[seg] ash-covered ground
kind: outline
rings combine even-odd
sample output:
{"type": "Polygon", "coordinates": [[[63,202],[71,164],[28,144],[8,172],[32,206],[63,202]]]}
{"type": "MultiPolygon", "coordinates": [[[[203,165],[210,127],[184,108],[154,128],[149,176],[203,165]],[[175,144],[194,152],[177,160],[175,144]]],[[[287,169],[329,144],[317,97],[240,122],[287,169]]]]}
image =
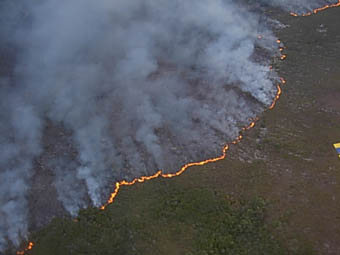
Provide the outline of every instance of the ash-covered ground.
{"type": "Polygon", "coordinates": [[[17,245],[27,234],[28,228],[35,229],[47,223],[51,218],[66,213],[76,215],[79,209],[90,205],[99,206],[107,197],[115,181],[153,174],[160,168],[165,172],[175,172],[185,163],[207,159],[219,155],[224,144],[234,139],[241,128],[270,105],[275,95],[278,78],[275,72],[268,69],[273,57],[278,55],[276,39],[270,30],[280,24],[266,16],[266,10],[273,7],[300,12],[324,5],[327,1],[261,1],[254,3],[227,1],[161,1],[157,3],[150,1],[104,1],[100,3],[89,1],[58,1],[51,0],[43,2],[24,2],[3,1],[0,5],[1,16],[0,99],[1,108],[0,173],[0,247],[5,248],[9,242],[17,245]]]}

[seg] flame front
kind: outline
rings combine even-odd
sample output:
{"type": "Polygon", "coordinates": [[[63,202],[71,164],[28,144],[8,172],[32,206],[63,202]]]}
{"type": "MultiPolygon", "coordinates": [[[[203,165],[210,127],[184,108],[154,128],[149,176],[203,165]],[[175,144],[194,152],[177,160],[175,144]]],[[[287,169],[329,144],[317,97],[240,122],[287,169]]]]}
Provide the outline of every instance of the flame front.
{"type": "MultiPolygon", "coordinates": [[[[104,205],[99,208],[103,211],[109,204],[113,203],[118,193],[121,186],[129,186],[133,185],[138,182],[141,183],[153,179],[160,177],[165,178],[170,178],[181,175],[185,171],[190,167],[195,166],[201,166],[210,163],[218,161],[226,158],[227,152],[229,148],[229,143],[223,147],[222,151],[222,155],[218,157],[205,160],[198,162],[194,162],[186,164],[178,171],[174,173],[168,173],[170,174],[163,173],[161,169],[153,175],[149,176],[143,176],[135,179],[129,182],[125,180],[118,182],[116,182],[114,191],[111,193],[110,197],[104,205]]],[[[282,92],[280,84],[277,84],[277,92],[272,104],[268,109],[273,109],[282,92]]],[[[256,117],[249,125],[243,128],[241,132],[243,132],[253,128],[258,120],[256,117]]],[[[238,144],[242,140],[243,136],[239,135],[231,144],[238,144]]],[[[286,82],[283,78],[280,78],[282,85],[286,82]]]]}
{"type": "MultiPolygon", "coordinates": [[[[178,171],[174,173],[164,174],[161,169],[153,175],[149,176],[143,176],[135,179],[130,182],[125,180],[118,182],[116,182],[114,191],[111,193],[110,197],[105,204],[100,207],[101,210],[104,210],[109,204],[113,203],[118,193],[121,186],[129,186],[133,185],[138,182],[141,183],[153,179],[160,177],[165,178],[170,178],[181,175],[184,171],[193,166],[201,166],[210,163],[218,161],[223,159],[226,157],[227,151],[229,148],[229,143],[223,147],[222,151],[222,155],[218,157],[205,160],[198,162],[194,162],[186,164],[178,171]]],[[[277,86],[277,92],[272,103],[268,109],[273,109],[275,106],[277,101],[280,97],[282,93],[282,89],[279,83],[277,86]]],[[[241,133],[248,130],[254,127],[259,118],[254,118],[248,126],[242,128],[241,133]]],[[[235,140],[230,143],[232,144],[236,144],[240,142],[243,138],[242,134],[240,134],[235,140]]],[[[284,78],[280,78],[281,84],[285,84],[286,82],[284,78]]],[[[280,57],[281,60],[283,60],[287,57],[283,53],[280,57]]],[[[277,44],[281,45],[281,40],[277,39],[277,44]]],[[[279,48],[280,52],[282,52],[284,48],[281,46],[279,48]]],[[[257,38],[262,38],[261,34],[257,38]]],[[[268,68],[272,69],[272,65],[268,68]]]]}
{"type": "Polygon", "coordinates": [[[339,2],[334,4],[328,5],[326,5],[320,8],[317,8],[313,10],[310,12],[303,14],[299,14],[291,12],[290,14],[295,17],[301,16],[305,17],[306,16],[310,16],[319,12],[330,8],[339,7],[340,5],[340,0],[337,1],[339,2]]]}
{"type": "MultiPolygon", "coordinates": [[[[201,166],[210,163],[225,159],[229,148],[229,143],[223,147],[222,151],[222,155],[218,157],[205,160],[198,162],[194,162],[186,164],[178,171],[174,173],[169,173],[167,174],[162,172],[162,170],[157,171],[154,175],[148,176],[143,176],[135,179],[131,181],[127,181],[125,180],[115,183],[115,188],[106,203],[99,208],[104,211],[108,205],[113,203],[118,193],[121,186],[130,186],[136,183],[141,183],[153,179],[160,177],[165,178],[170,178],[181,175],[184,172],[190,167],[195,166],[201,166]]],[[[282,92],[280,85],[279,83],[277,86],[277,92],[272,104],[268,109],[273,109],[282,92]]],[[[249,125],[242,128],[241,132],[242,133],[253,128],[258,120],[257,116],[256,118],[252,119],[249,125]]],[[[16,255],[25,255],[27,251],[31,250],[35,244],[33,242],[29,242],[27,247],[22,251],[18,251],[16,255]]],[[[242,139],[244,135],[240,134],[235,140],[230,143],[233,144],[238,144],[242,139]]],[[[284,79],[280,77],[281,84],[287,83],[284,79]]],[[[277,40],[277,44],[281,44],[281,40],[277,40]]],[[[278,48],[282,53],[283,47],[278,48]]],[[[282,56],[287,56],[282,54],[280,57],[283,61],[282,56]]],[[[272,66],[269,66],[270,70],[272,70],[272,66]]]]}
{"type": "MultiPolygon", "coordinates": [[[[199,166],[204,165],[208,163],[215,162],[223,159],[226,157],[226,153],[229,148],[229,145],[225,145],[227,146],[224,146],[222,155],[220,157],[204,160],[205,161],[195,162],[189,163],[183,166],[178,172],[174,173],[170,173],[168,174],[162,173],[162,170],[159,170],[158,172],[151,176],[145,176],[138,178],[135,179],[129,182],[124,180],[119,182],[116,182],[114,192],[112,192],[109,199],[108,200],[100,209],[104,210],[108,205],[114,202],[115,197],[116,197],[121,186],[130,186],[136,183],[136,182],[140,182],[141,183],[146,181],[149,180],[160,177],[165,178],[170,178],[181,175],[186,169],[192,166],[199,166]]],[[[246,129],[248,129],[256,125],[254,120],[246,129]]],[[[237,140],[234,140],[238,142],[239,142],[243,136],[239,136],[237,140]]]]}

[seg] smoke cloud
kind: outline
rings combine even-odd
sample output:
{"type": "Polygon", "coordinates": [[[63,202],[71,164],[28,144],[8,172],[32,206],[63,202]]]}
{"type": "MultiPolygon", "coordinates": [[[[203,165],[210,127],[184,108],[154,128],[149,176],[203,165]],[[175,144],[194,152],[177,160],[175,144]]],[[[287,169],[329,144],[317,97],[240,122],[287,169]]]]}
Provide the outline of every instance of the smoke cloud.
{"type": "MultiPolygon", "coordinates": [[[[104,0],[100,1],[82,0],[47,0],[22,2],[4,1],[0,4],[1,63],[0,80],[0,207],[0,251],[10,242],[17,245],[20,239],[27,236],[27,192],[36,169],[35,161],[39,156],[41,161],[53,171],[55,188],[59,199],[71,215],[76,215],[79,209],[90,205],[99,206],[106,199],[114,181],[153,174],[160,168],[165,172],[174,172],[186,163],[220,155],[222,146],[236,137],[241,127],[270,105],[275,95],[277,76],[267,68],[271,59],[277,53],[275,39],[261,17],[248,11],[245,5],[228,0],[192,0],[186,1],[170,0],[104,0]],[[67,138],[57,139],[59,131],[51,131],[54,127],[69,134],[67,138]]],[[[275,0],[261,3],[301,10],[311,8],[321,1],[293,1],[275,0]]]]}

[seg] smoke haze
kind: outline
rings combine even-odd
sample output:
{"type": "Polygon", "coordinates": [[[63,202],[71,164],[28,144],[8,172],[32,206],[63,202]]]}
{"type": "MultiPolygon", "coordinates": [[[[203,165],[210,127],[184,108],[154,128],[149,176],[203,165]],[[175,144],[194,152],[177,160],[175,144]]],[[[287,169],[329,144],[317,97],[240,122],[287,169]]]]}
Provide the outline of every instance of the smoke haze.
{"type": "MultiPolygon", "coordinates": [[[[4,1],[0,4],[0,65],[0,133],[0,251],[5,248],[9,241],[16,245],[27,235],[28,207],[27,193],[30,188],[37,164],[36,160],[53,171],[53,185],[65,209],[72,215],[76,215],[78,210],[89,205],[100,206],[107,197],[115,181],[153,174],[160,168],[164,173],[177,171],[184,163],[206,159],[219,155],[224,144],[237,136],[240,128],[270,105],[276,93],[277,75],[269,70],[268,66],[277,49],[276,39],[258,14],[250,13],[245,6],[230,0],[190,0],[186,1],[116,0],[93,1],[89,0],[47,0],[22,2],[4,1]]],[[[260,3],[300,11],[323,5],[326,1],[261,0],[260,3]]]]}

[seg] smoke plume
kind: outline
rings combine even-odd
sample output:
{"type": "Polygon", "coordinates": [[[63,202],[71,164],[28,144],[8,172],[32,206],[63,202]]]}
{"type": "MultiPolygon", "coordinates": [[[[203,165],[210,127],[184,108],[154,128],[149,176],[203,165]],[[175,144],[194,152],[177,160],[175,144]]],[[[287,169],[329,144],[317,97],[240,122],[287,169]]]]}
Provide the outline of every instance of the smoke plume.
{"type": "MultiPolygon", "coordinates": [[[[97,1],[85,0],[7,1],[0,2],[1,65],[0,78],[0,207],[0,251],[9,241],[16,245],[27,235],[27,195],[36,167],[36,158],[53,171],[54,185],[59,199],[70,214],[76,215],[79,209],[88,206],[90,201],[95,206],[101,205],[115,181],[153,174],[160,168],[165,172],[174,172],[186,163],[220,155],[223,144],[235,138],[242,127],[272,103],[276,90],[277,75],[268,68],[271,58],[277,53],[275,39],[263,20],[258,14],[250,13],[246,5],[227,0],[157,0],[107,0],[97,1]],[[68,136],[58,140],[59,131],[66,132],[68,136]]],[[[312,8],[321,1],[263,0],[260,3],[302,10],[312,8]]]]}

